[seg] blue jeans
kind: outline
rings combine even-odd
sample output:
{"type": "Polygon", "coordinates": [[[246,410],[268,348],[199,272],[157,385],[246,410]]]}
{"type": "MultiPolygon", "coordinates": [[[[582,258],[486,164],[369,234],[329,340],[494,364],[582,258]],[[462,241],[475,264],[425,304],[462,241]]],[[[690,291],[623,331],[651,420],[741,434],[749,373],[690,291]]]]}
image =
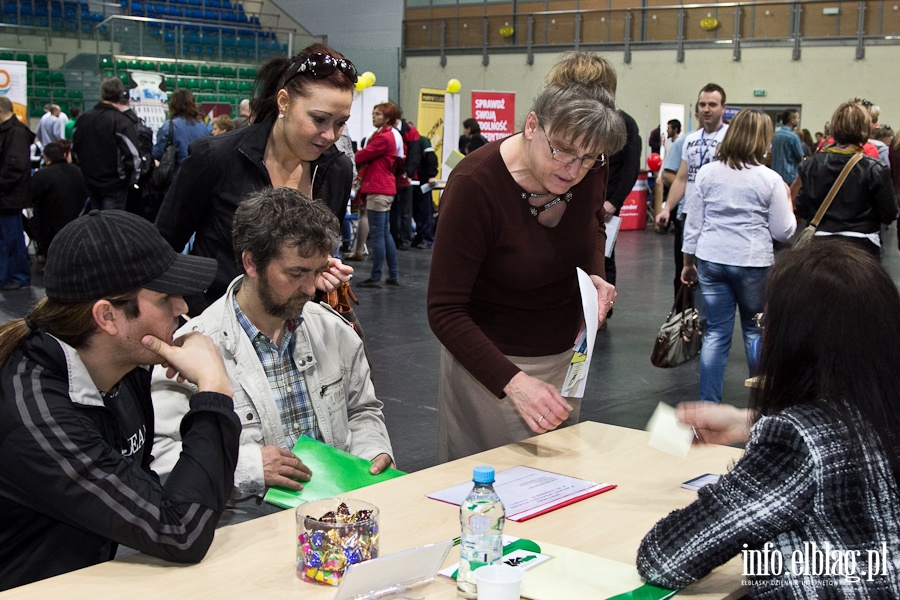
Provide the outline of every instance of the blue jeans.
{"type": "MultiPolygon", "coordinates": [[[[764,311],[764,288],[768,267],[741,267],[727,265],[696,259],[700,293],[705,305],[706,325],[700,357],[700,399],[705,401],[722,402],[724,376],[734,328],[735,308],[739,308],[745,349],[748,357],[752,355],[751,344],[761,336],[761,331],[753,323],[754,314],[764,311]]],[[[751,377],[757,373],[751,372],[751,377]]]]}
{"type": "Polygon", "coordinates": [[[370,245],[369,249],[372,256],[373,264],[370,279],[380,282],[382,275],[382,267],[386,256],[390,279],[398,279],[399,275],[395,243],[389,229],[389,211],[377,211],[370,209],[367,211],[370,228],[368,239],[370,245]]]}
{"type": "Polygon", "coordinates": [[[25,242],[21,209],[0,209],[0,261],[0,285],[12,283],[23,285],[30,285],[30,269],[25,242]]]}

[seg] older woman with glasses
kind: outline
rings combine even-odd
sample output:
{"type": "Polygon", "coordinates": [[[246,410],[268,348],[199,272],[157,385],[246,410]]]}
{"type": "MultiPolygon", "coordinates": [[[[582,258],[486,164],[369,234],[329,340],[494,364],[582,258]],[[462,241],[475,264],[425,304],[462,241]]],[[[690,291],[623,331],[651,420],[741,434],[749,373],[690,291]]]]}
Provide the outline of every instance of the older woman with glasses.
{"type": "Polygon", "coordinates": [[[737,114],[718,149],[716,159],[700,168],[695,182],[698,192],[684,211],[688,214],[684,228],[682,282],[692,285],[697,283],[706,308],[706,324],[700,358],[700,401],[722,402],[724,375],[732,339],[736,308],[740,312],[743,337],[749,365],[753,356],[751,348],[760,335],[760,328],[754,325],[754,316],[763,310],[763,294],[766,275],[774,260],[773,239],[784,242],[796,231],[796,220],[793,214],[787,186],[776,172],[765,166],[765,157],[773,137],[773,121],[764,113],[754,109],[744,109],[737,114]]]}
{"type": "Polygon", "coordinates": [[[575,268],[586,270],[598,291],[601,322],[615,299],[615,288],[604,281],[604,204],[607,173],[606,156],[619,150],[625,142],[625,127],[614,106],[615,72],[606,60],[590,54],[570,52],[557,62],[532,107],[521,132],[482,147],[467,156],[452,172],[441,200],[441,217],[433,253],[428,295],[428,314],[431,327],[442,344],[438,431],[438,459],[445,461],[520,440],[579,420],[580,399],[564,399],[560,392],[584,316],[575,268]]]}
{"type": "MultiPolygon", "coordinates": [[[[191,152],[179,171],[162,204],[156,223],[163,236],[179,252],[197,232],[191,254],[217,258],[219,266],[216,278],[205,295],[186,298],[191,314],[198,314],[222,294],[238,273],[232,248],[231,232],[234,212],[247,194],[271,186],[293,188],[327,204],[339,219],[344,218],[353,178],[353,162],[334,145],[349,117],[357,71],[352,63],[334,50],[322,44],[313,44],[292,58],[278,57],[265,62],[259,71],[251,104],[253,125],[223,135],[202,138],[191,145],[191,152]]],[[[352,269],[333,258],[328,269],[319,279],[319,289],[332,289],[342,281],[347,280],[352,269]]]]}

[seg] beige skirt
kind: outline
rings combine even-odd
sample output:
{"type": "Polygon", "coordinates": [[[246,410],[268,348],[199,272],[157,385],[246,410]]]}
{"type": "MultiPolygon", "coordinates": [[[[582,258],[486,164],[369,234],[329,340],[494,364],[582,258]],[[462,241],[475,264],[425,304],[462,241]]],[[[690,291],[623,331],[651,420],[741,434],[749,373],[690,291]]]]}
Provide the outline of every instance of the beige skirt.
{"type": "MultiPolygon", "coordinates": [[[[450,353],[446,348],[442,347],[438,407],[438,462],[445,462],[525,439],[536,435],[523,420],[513,403],[508,397],[499,399],[467,371],[450,353]]],[[[538,357],[523,357],[507,356],[507,358],[528,375],[550,384],[560,390],[572,357],[572,349],[557,355],[538,357]]],[[[576,424],[579,418],[581,398],[566,398],[573,409],[568,418],[560,427],[576,424]]]]}

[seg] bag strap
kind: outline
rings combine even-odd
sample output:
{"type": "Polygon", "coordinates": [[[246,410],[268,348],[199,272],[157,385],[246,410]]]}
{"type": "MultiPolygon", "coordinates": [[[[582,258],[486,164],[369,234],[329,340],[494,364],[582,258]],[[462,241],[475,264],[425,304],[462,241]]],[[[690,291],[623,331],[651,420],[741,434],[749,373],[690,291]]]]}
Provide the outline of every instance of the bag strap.
{"type": "Polygon", "coordinates": [[[167,144],[167,148],[174,145],[174,118],[169,120],[169,125],[168,129],[169,139],[167,144]]]}
{"type": "Polygon", "coordinates": [[[693,288],[690,286],[682,283],[676,296],[669,314],[669,318],[675,315],[680,300],[683,313],[687,308],[694,309],[693,288]]]}
{"type": "Polygon", "coordinates": [[[813,227],[817,227],[827,211],[834,198],[838,192],[855,164],[862,159],[863,155],[861,152],[854,155],[848,162],[843,169],[820,207],[810,223],[813,227]]]}

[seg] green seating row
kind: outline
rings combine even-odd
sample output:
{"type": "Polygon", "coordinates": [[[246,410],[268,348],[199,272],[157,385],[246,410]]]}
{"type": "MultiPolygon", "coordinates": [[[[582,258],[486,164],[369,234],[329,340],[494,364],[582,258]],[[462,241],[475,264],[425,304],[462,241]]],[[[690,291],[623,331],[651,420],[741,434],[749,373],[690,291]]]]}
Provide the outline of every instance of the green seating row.
{"type": "Polygon", "coordinates": [[[190,63],[141,60],[134,59],[128,60],[104,57],[99,60],[99,70],[108,78],[129,70],[139,70],[163,73],[169,75],[180,75],[210,77],[235,78],[254,80],[257,73],[256,69],[251,67],[237,67],[214,64],[206,64],[198,65],[194,63],[190,63]]]}
{"type": "Polygon", "coordinates": [[[33,54],[33,55],[21,52],[17,53],[13,52],[5,51],[0,53],[0,60],[13,60],[25,62],[30,66],[38,68],[49,69],[49,64],[47,55],[41,54],[33,54]]]}

